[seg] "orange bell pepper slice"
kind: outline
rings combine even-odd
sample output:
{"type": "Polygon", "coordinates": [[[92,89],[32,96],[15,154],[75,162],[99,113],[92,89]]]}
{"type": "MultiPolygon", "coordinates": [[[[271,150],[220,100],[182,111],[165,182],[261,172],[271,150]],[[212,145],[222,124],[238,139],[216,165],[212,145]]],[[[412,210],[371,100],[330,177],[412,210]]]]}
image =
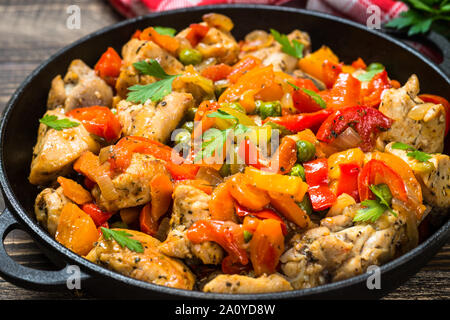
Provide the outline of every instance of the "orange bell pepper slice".
{"type": "Polygon", "coordinates": [[[241,205],[251,210],[258,211],[262,210],[264,207],[270,203],[270,199],[266,191],[257,188],[251,185],[250,184],[246,176],[242,173],[238,173],[233,176],[229,181],[230,185],[230,193],[233,198],[241,205]]]}
{"type": "Polygon", "coordinates": [[[111,171],[106,163],[101,165],[100,165],[98,156],[94,155],[92,152],[88,151],[82,154],[75,162],[73,166],[74,170],[82,174],[86,177],[92,181],[96,182],[99,177],[106,175],[111,177],[111,171]]]}
{"type": "Polygon", "coordinates": [[[212,219],[216,220],[227,221],[235,221],[234,198],[231,196],[229,183],[225,182],[218,185],[214,190],[212,194],[211,199],[209,203],[209,210],[212,219]]]}
{"type": "Polygon", "coordinates": [[[277,192],[269,191],[270,200],[270,204],[280,213],[290,221],[294,223],[301,228],[307,228],[311,223],[310,219],[307,213],[299,207],[295,201],[293,196],[286,194],[277,192]]]}
{"type": "Polygon", "coordinates": [[[250,70],[262,64],[261,60],[255,57],[251,56],[247,56],[241,60],[233,66],[231,72],[228,74],[227,79],[228,79],[230,83],[236,83],[239,78],[244,74],[250,70]]]}
{"type": "Polygon", "coordinates": [[[152,214],[152,207],[151,203],[147,203],[142,209],[139,216],[139,220],[140,230],[143,232],[152,236],[156,235],[159,225],[157,219],[156,221],[154,217],[152,214]]]}
{"type": "Polygon", "coordinates": [[[215,82],[221,80],[226,79],[228,75],[232,72],[233,68],[226,64],[222,63],[215,65],[209,66],[202,71],[201,75],[215,82]]]}
{"type": "Polygon", "coordinates": [[[99,235],[95,224],[91,217],[76,205],[72,203],[66,203],[62,209],[55,237],[56,240],[67,248],[80,255],[87,255],[92,248],[99,237],[99,235]]]}
{"type": "Polygon", "coordinates": [[[140,39],[143,40],[149,40],[157,44],[157,45],[175,55],[180,45],[179,40],[174,37],[159,34],[153,27],[150,27],[143,30],[140,35],[140,39]]]}
{"type": "Polygon", "coordinates": [[[172,195],[174,188],[173,184],[170,178],[167,174],[161,173],[154,176],[150,183],[151,191],[151,213],[154,220],[158,221],[168,210],[170,206],[172,198],[172,195]]]}
{"type": "Polygon", "coordinates": [[[256,275],[258,276],[264,274],[271,274],[275,272],[279,262],[280,257],[284,251],[284,236],[282,231],[281,224],[279,221],[272,219],[266,219],[259,222],[250,242],[250,259],[256,275]]]}
{"type": "Polygon", "coordinates": [[[64,195],[71,200],[76,203],[80,205],[90,202],[92,202],[92,197],[90,193],[79,184],[76,182],[70,179],[65,178],[61,176],[57,178],[57,181],[61,186],[63,190],[64,195]]]}

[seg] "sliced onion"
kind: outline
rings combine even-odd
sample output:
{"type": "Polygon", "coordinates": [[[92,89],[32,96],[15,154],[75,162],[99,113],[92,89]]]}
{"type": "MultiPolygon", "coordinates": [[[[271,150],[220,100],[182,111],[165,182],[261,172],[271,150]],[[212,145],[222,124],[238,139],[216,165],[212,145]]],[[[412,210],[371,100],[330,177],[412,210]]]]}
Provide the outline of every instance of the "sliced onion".
{"type": "Polygon", "coordinates": [[[246,35],[245,39],[245,43],[243,45],[241,49],[243,51],[253,51],[261,48],[268,47],[272,44],[274,40],[273,37],[266,32],[262,30],[256,30],[246,35]]]}
{"type": "Polygon", "coordinates": [[[400,214],[406,218],[406,234],[409,240],[406,246],[406,252],[417,246],[419,238],[418,229],[418,224],[414,210],[411,210],[408,205],[401,201],[393,197],[392,202],[392,208],[398,210],[400,214]]]}
{"type": "Polygon", "coordinates": [[[114,186],[111,179],[108,175],[102,175],[96,179],[96,181],[101,191],[102,195],[107,201],[111,201],[115,200],[119,198],[119,195],[114,186]]]}
{"type": "Polygon", "coordinates": [[[109,146],[102,148],[99,153],[99,161],[100,165],[107,161],[110,157],[111,154],[113,150],[113,146],[109,146]]]}
{"type": "Polygon", "coordinates": [[[196,176],[196,179],[202,180],[213,186],[217,186],[219,184],[223,182],[223,179],[219,172],[213,168],[204,166],[199,169],[196,176]]]}
{"type": "Polygon", "coordinates": [[[224,15],[215,13],[211,13],[203,15],[202,20],[208,24],[208,26],[217,28],[223,30],[227,32],[231,31],[233,29],[234,25],[231,19],[228,17],[224,15]]]}
{"type": "Polygon", "coordinates": [[[333,146],[341,150],[357,147],[362,141],[361,137],[359,135],[353,128],[349,127],[344,131],[333,141],[332,146],[333,146]]]}

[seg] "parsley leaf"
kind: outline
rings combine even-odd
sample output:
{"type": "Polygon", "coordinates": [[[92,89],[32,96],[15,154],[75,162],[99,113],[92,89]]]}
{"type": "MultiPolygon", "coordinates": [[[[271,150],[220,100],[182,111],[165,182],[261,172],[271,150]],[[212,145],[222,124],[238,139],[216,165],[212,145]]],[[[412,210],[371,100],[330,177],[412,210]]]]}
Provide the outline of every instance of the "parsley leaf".
{"type": "Polygon", "coordinates": [[[108,240],[114,239],[122,248],[127,247],[129,250],[140,253],[144,252],[144,250],[141,242],[137,240],[131,238],[132,235],[123,230],[114,230],[102,227],[101,226],[101,230],[105,239],[108,240]]]}
{"type": "Polygon", "coordinates": [[[145,85],[135,85],[129,88],[129,92],[127,97],[127,101],[139,103],[143,103],[148,100],[155,102],[157,102],[161,100],[172,91],[172,84],[174,79],[181,75],[168,75],[156,60],[151,59],[149,64],[147,61],[140,61],[133,64],[134,67],[143,74],[153,76],[162,80],[149,84],[145,85]]]}
{"type": "Polygon", "coordinates": [[[372,222],[376,222],[386,210],[386,207],[380,203],[376,200],[366,200],[360,203],[365,207],[363,208],[358,210],[357,213],[354,218],[353,221],[358,222],[365,222],[367,221],[372,222]]]}
{"type": "Polygon", "coordinates": [[[389,188],[386,184],[381,184],[377,185],[373,185],[369,186],[369,188],[373,193],[376,197],[379,202],[386,207],[387,210],[391,212],[394,216],[398,216],[397,215],[390,207],[392,200],[392,195],[389,188]]]}
{"type": "Polygon", "coordinates": [[[448,27],[441,28],[450,21],[450,17],[447,15],[450,9],[450,5],[447,0],[401,0],[409,5],[409,10],[401,13],[398,17],[388,22],[385,26],[398,29],[409,28],[408,34],[409,36],[420,33],[425,33],[432,29],[442,34],[448,38],[449,34],[448,27]]]}
{"type": "Polygon", "coordinates": [[[167,35],[173,37],[176,33],[176,29],[167,27],[156,26],[152,28],[161,35],[167,35]]]}
{"type": "Polygon", "coordinates": [[[402,143],[400,142],[396,142],[392,144],[392,148],[401,150],[412,151],[407,153],[407,156],[415,159],[421,162],[428,162],[432,157],[430,154],[420,151],[407,144],[402,143]]]}
{"type": "Polygon", "coordinates": [[[273,29],[269,29],[272,35],[277,42],[281,44],[282,51],[294,57],[299,59],[303,57],[303,53],[304,45],[297,40],[295,39],[292,40],[292,44],[291,42],[285,34],[281,34],[277,31],[273,29]]]}
{"type": "Polygon", "coordinates": [[[366,72],[358,75],[357,74],[356,78],[361,81],[369,81],[377,74],[381,72],[385,69],[383,65],[379,63],[372,63],[366,68],[366,72]]]}
{"type": "Polygon", "coordinates": [[[58,119],[58,117],[54,115],[50,115],[46,114],[45,116],[38,121],[56,130],[60,131],[64,129],[76,127],[80,125],[80,123],[69,120],[68,118],[58,119]]]}
{"type": "Polygon", "coordinates": [[[320,95],[313,91],[305,88],[300,89],[307,94],[323,109],[327,108],[326,107],[326,104],[324,100],[322,99],[320,95]]]}

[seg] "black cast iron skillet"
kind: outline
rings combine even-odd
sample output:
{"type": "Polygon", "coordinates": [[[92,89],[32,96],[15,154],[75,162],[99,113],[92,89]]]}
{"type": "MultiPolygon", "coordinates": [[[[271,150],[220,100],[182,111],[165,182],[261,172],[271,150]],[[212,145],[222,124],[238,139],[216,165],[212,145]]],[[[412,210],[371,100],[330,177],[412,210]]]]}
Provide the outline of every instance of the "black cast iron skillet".
{"type": "MultiPolygon", "coordinates": [[[[12,283],[27,288],[43,290],[65,289],[67,279],[70,273],[69,265],[78,265],[81,270],[81,287],[98,296],[125,298],[198,298],[221,299],[270,299],[303,298],[378,298],[398,286],[427,262],[450,237],[450,221],[446,223],[424,242],[412,251],[381,267],[381,290],[369,290],[366,285],[368,274],[310,289],[268,294],[236,295],[214,294],[168,288],[147,283],[124,276],[96,265],[75,254],[57,242],[42,228],[36,223],[33,207],[38,190],[28,182],[27,178],[38,126],[38,120],[45,113],[47,96],[52,78],[58,74],[64,74],[70,62],[78,57],[92,66],[109,45],[118,51],[136,30],[152,25],[169,26],[181,30],[191,23],[199,21],[204,13],[213,12],[223,13],[231,17],[235,24],[234,35],[239,40],[252,30],[273,28],[285,33],[297,28],[310,34],[314,50],[325,44],[333,49],[342,60],[348,63],[360,56],[369,62],[380,62],[385,65],[391,77],[404,83],[413,72],[419,76],[422,91],[447,96],[450,88],[450,78],[435,65],[407,46],[383,34],[368,30],[358,24],[324,14],[289,8],[276,8],[269,6],[235,5],[223,5],[185,9],[154,14],[125,21],[89,35],[58,52],[35,70],[24,82],[12,97],[7,106],[1,124],[0,157],[0,181],[7,208],[0,216],[0,275],[12,283]],[[6,253],[3,242],[8,232],[16,228],[21,228],[29,234],[56,265],[60,267],[60,271],[46,271],[31,269],[17,264],[6,253]]],[[[445,150],[448,154],[450,142],[447,138],[445,150]]],[[[446,61],[448,66],[449,50],[445,49],[446,61]]]]}

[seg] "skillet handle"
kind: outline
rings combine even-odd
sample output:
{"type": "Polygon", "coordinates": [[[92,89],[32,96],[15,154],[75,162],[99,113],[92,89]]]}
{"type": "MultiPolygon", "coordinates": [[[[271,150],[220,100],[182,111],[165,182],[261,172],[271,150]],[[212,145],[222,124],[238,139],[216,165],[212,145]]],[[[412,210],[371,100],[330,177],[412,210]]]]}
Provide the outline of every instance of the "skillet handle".
{"type": "MultiPolygon", "coordinates": [[[[30,289],[44,291],[54,291],[69,290],[68,282],[73,289],[75,287],[71,284],[77,283],[70,277],[74,275],[74,271],[73,266],[66,264],[63,269],[56,271],[38,270],[23,266],[13,260],[6,251],[4,241],[9,232],[15,229],[22,229],[20,225],[15,219],[9,210],[6,208],[0,216],[0,275],[8,281],[18,286],[30,289]]],[[[79,284],[90,277],[77,269],[79,277],[79,284]]]]}

